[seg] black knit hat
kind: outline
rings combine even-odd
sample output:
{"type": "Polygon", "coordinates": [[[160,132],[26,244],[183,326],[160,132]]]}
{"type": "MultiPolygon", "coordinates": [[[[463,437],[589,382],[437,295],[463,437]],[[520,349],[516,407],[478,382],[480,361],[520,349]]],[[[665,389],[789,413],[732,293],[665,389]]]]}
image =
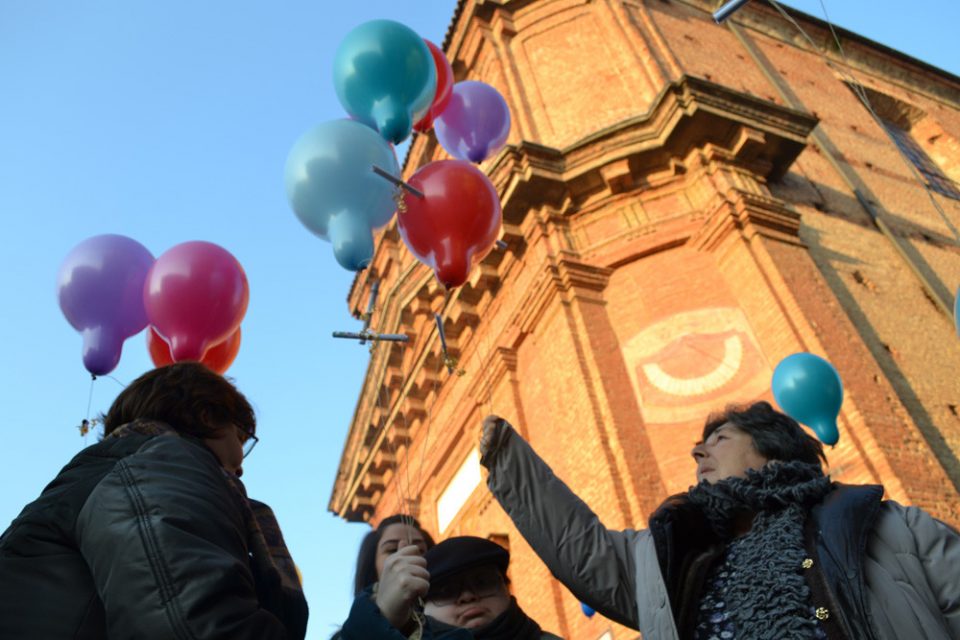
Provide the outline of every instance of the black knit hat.
{"type": "Polygon", "coordinates": [[[509,552],[498,544],[482,538],[470,536],[451,537],[439,543],[425,553],[431,585],[438,585],[451,578],[470,569],[486,565],[496,566],[505,576],[509,561],[509,552]]]}

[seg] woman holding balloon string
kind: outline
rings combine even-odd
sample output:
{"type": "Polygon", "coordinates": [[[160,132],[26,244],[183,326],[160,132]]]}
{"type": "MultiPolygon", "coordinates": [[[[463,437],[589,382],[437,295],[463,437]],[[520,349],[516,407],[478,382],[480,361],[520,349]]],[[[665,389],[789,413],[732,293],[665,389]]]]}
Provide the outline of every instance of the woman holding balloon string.
{"type": "Polygon", "coordinates": [[[470,536],[454,536],[443,541],[421,554],[422,547],[412,544],[401,546],[383,561],[377,587],[363,590],[355,599],[349,615],[338,636],[344,640],[561,640],[558,636],[543,630],[538,623],[527,615],[510,592],[510,581],[508,577],[509,551],[489,539],[470,536]]]}
{"type": "Polygon", "coordinates": [[[501,417],[489,416],[484,423],[480,447],[482,464],[489,469],[488,486],[529,543],[552,571],[582,602],[611,619],[641,631],[644,638],[747,638],[948,639],[960,636],[960,534],[919,509],[882,500],[883,487],[834,484],[822,471],[822,444],[804,432],[794,419],[775,410],[765,401],[729,409],[707,419],[700,441],[692,448],[697,484],[685,493],[670,497],[650,516],[647,530],[609,531],[501,417]]]}
{"type": "MultiPolygon", "coordinates": [[[[356,564],[353,595],[356,599],[366,590],[373,590],[374,585],[378,583],[387,559],[401,548],[414,547],[417,555],[421,556],[435,544],[432,537],[424,530],[416,519],[409,515],[397,514],[385,518],[379,522],[378,526],[366,534],[361,542],[356,564]]],[[[339,631],[333,635],[331,640],[335,640],[342,637],[339,631]]]]}

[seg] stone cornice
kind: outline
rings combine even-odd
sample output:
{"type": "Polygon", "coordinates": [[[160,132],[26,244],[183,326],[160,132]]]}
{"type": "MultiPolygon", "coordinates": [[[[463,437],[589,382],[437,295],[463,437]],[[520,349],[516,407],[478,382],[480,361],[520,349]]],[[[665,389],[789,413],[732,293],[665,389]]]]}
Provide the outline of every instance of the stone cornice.
{"type": "Polygon", "coordinates": [[[646,176],[668,168],[672,160],[685,157],[691,148],[711,145],[732,150],[731,161],[753,162],[753,169],[763,168],[762,178],[773,181],[784,174],[805,146],[807,138],[818,122],[814,116],[747,95],[699,78],[686,77],[664,89],[649,112],[596,132],[563,149],[556,149],[527,141],[508,147],[489,164],[488,173],[502,194],[505,221],[514,222],[525,215],[531,207],[544,204],[559,207],[569,196],[576,200],[578,193],[603,185],[615,193],[643,185],[646,176]]]}
{"type": "Polygon", "coordinates": [[[748,239],[757,234],[795,244],[802,244],[799,238],[800,215],[781,201],[768,196],[731,189],[716,205],[707,218],[690,240],[690,246],[705,251],[715,251],[734,232],[740,233],[748,239]]]}

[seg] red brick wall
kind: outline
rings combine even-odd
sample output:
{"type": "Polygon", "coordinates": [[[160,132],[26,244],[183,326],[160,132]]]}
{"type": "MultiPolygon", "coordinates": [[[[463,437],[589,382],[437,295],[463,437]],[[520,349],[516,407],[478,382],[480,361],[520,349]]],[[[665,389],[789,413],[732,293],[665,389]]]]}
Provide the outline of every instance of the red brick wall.
{"type": "MultiPolygon", "coordinates": [[[[960,524],[960,382],[956,373],[960,350],[951,319],[938,310],[907,263],[871,221],[826,153],[834,151],[854,174],[932,290],[950,304],[960,273],[955,239],[882,130],[843,82],[776,14],[755,2],[738,17],[741,28],[788,90],[785,96],[731,30],[711,24],[707,0],[619,0],[612,2],[545,0],[533,2],[465,3],[446,46],[459,76],[489,81],[505,94],[515,118],[510,144],[533,143],[556,149],[565,159],[549,186],[515,195],[538,170],[531,162],[506,169],[503,158],[484,164],[503,195],[510,251],[494,254],[449,305],[423,270],[403,275],[413,260],[389,232],[378,248],[373,269],[383,275],[382,292],[396,285],[401,293],[385,303],[376,326],[408,332],[414,340],[390,357],[375,353],[371,367],[402,405],[404,393],[415,394],[419,409],[398,413],[412,428],[394,443],[398,461],[365,512],[374,521],[404,507],[403,498],[415,496],[422,523],[439,535],[435,503],[476,441],[481,417],[491,411],[505,415],[611,528],[640,527],[665,495],[686,489],[694,478],[689,452],[707,413],[729,403],[768,398],[771,370],[785,355],[805,349],[826,356],[838,367],[846,388],[839,445],[828,453],[832,474],[840,481],[884,483],[889,497],[923,507],[955,525],[960,524]],[[741,111],[725,115],[733,140],[713,130],[683,144],[664,138],[662,154],[648,150],[650,138],[607,140],[600,132],[649,115],[662,91],[687,75],[706,79],[778,107],[788,106],[817,115],[830,150],[812,139],[782,178],[767,180],[768,170],[744,157],[738,140],[773,145],[763,114],[741,111]],[[429,312],[445,308],[464,376],[447,376],[438,363],[429,312]],[[576,164],[592,162],[600,172],[575,174],[576,164]],[[432,361],[415,355],[433,349],[432,361]]],[[[956,180],[960,171],[960,109],[956,81],[859,41],[848,41],[846,73],[905,108],[914,138],[956,180]]],[[[505,535],[511,549],[514,590],[523,607],[548,629],[570,638],[594,639],[609,627],[619,639],[637,635],[598,617],[584,618],[575,599],[555,582],[481,484],[443,535],[505,535]]],[[[376,391],[363,391],[340,473],[346,478],[373,448],[386,411],[368,413],[376,391]]],[[[406,172],[445,154],[426,135],[412,145],[406,172]]],[[[960,202],[936,196],[947,216],[960,226],[960,202]]],[[[362,309],[369,286],[358,280],[350,306],[362,309]]],[[[821,41],[827,34],[807,24],[821,41]]]]}

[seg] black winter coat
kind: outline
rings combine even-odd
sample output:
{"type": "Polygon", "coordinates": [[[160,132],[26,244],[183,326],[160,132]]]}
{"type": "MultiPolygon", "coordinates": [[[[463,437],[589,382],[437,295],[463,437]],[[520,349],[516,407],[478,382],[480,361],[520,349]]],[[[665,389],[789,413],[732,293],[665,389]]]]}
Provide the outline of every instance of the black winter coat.
{"type": "Polygon", "coordinates": [[[215,456],[198,441],[187,438],[133,434],[122,438],[108,438],[81,451],[16,519],[0,539],[0,637],[4,640],[104,639],[175,640],[211,639],[240,640],[303,639],[306,622],[306,604],[300,593],[270,594],[274,612],[263,607],[266,586],[256,581],[251,570],[242,498],[228,483],[215,456]]]}

